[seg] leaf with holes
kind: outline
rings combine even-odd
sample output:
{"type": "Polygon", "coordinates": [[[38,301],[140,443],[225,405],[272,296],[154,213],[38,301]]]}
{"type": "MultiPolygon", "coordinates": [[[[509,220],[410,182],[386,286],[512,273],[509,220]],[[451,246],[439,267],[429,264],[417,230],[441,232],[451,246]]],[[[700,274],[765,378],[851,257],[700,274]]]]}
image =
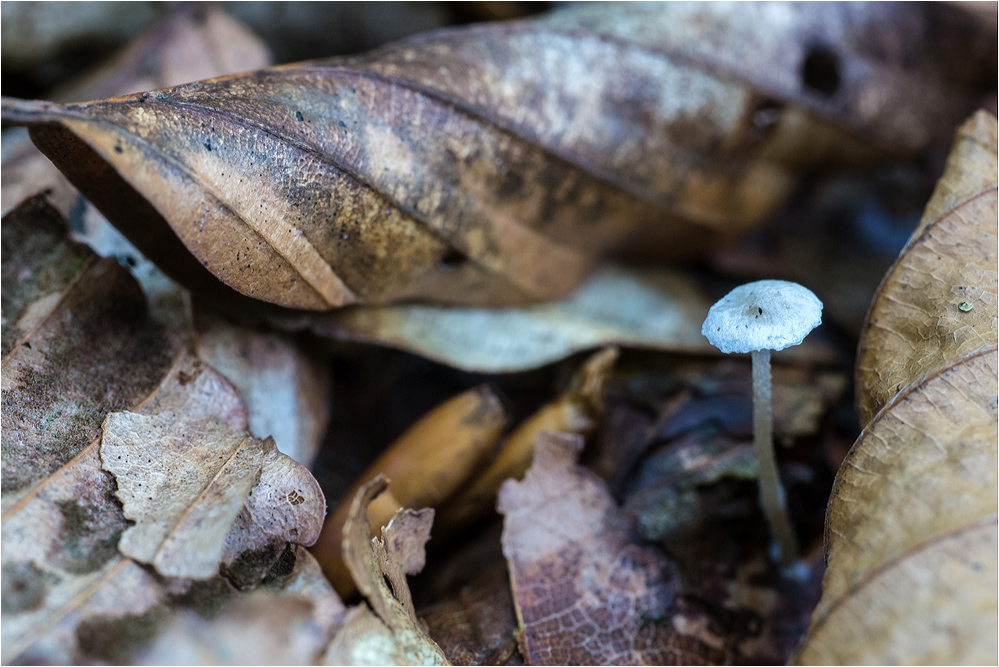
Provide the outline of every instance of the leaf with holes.
{"type": "Polygon", "coordinates": [[[980,111],[961,127],[943,175],[917,229],[874,297],[861,344],[857,368],[858,408],[864,418],[876,411],[851,449],[838,474],[826,514],[826,569],[822,596],[807,639],[796,658],[799,664],[976,664],[995,661],[999,651],[996,636],[999,577],[995,555],[999,544],[996,495],[999,429],[996,394],[999,349],[996,344],[997,303],[996,244],[996,117],[980,111]],[[960,308],[962,301],[974,302],[971,309],[960,308]]]}
{"type": "Polygon", "coordinates": [[[639,4],[568,8],[536,20],[442,31],[392,45],[364,57],[297,64],[172,89],[84,104],[57,105],[6,100],[4,120],[32,126],[32,139],[94,204],[161,267],[207,293],[220,290],[216,278],[244,295],[290,307],[320,310],[351,304],[416,299],[480,305],[516,304],[564,296],[592,270],[598,254],[631,247],[689,256],[758,223],[786,197],[805,163],[854,160],[920,149],[965,110],[977,93],[950,69],[958,62],[965,73],[992,51],[978,23],[941,19],[937,8],[908,11],[878,4],[762,5],[747,8],[639,4]],[[947,34],[955,52],[937,53],[922,42],[930,27],[947,34]],[[903,44],[886,58],[869,40],[903,44]]]}

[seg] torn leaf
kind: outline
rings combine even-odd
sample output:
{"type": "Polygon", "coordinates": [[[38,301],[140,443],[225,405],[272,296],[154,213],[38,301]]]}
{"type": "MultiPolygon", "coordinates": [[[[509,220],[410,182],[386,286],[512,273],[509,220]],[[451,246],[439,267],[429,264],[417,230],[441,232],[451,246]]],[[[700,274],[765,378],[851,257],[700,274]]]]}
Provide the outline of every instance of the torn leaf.
{"type": "Polygon", "coordinates": [[[450,664],[438,646],[426,634],[415,613],[406,578],[406,574],[414,574],[422,570],[425,560],[424,544],[429,537],[434,510],[399,510],[378,537],[372,537],[367,515],[369,504],[389,486],[383,477],[378,477],[362,487],[353,498],[349,515],[343,529],[344,561],[358,589],[368,602],[349,610],[340,630],[324,659],[324,664],[450,664]]]}

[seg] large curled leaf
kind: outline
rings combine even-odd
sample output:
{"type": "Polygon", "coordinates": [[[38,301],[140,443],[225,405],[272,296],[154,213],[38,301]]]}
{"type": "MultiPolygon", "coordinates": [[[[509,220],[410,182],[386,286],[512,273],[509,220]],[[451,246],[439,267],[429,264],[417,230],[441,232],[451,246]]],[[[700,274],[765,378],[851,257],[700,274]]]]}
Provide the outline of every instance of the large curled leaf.
{"type": "Polygon", "coordinates": [[[999,652],[996,636],[999,578],[996,566],[997,535],[997,448],[999,417],[996,395],[999,349],[996,345],[996,118],[981,111],[962,127],[926,215],[875,296],[862,342],[857,370],[858,406],[862,415],[879,408],[850,451],[837,476],[826,515],[826,576],[809,635],[795,659],[802,664],[977,664],[995,661],[999,652]]]}
{"type": "MultiPolygon", "coordinates": [[[[197,80],[265,67],[272,62],[264,43],[217,7],[188,5],[176,8],[137,37],[132,42],[93,71],[87,73],[68,86],[55,90],[51,99],[66,102],[91,100],[177,85],[197,80]]],[[[78,194],[54,166],[33,146],[25,133],[9,131],[3,137],[2,206],[5,214],[26,198],[44,190],[60,212],[68,216],[74,206],[78,206],[78,194]]],[[[92,206],[87,205],[83,217],[90,215],[92,206]]]]}
{"type": "Polygon", "coordinates": [[[599,254],[632,245],[688,256],[759,221],[786,196],[802,163],[918,150],[968,106],[967,81],[953,74],[953,63],[978,62],[984,47],[975,23],[941,19],[930,9],[908,11],[880,5],[760,5],[752,21],[729,9],[642,5],[569,8],[539,20],[443,31],[393,45],[362,58],[304,63],[162,91],[80,105],[4,102],[5,120],[31,125],[34,142],[140,249],[169,271],[209,290],[206,271],[244,295],[291,307],[313,309],[416,298],[479,305],[520,303],[562,296],[582,281],[599,254]],[[934,53],[920,39],[931,25],[953,37],[954,52],[934,53]],[[884,42],[886,33],[905,47],[887,56],[869,42],[884,42]],[[781,26],[781,41],[766,26],[781,26]]]}
{"type": "Polygon", "coordinates": [[[872,303],[862,334],[857,361],[857,403],[862,423],[866,423],[900,390],[984,346],[999,343],[999,284],[997,280],[997,118],[981,110],[960,128],[943,177],[939,181],[920,224],[883,281],[872,303]]]}

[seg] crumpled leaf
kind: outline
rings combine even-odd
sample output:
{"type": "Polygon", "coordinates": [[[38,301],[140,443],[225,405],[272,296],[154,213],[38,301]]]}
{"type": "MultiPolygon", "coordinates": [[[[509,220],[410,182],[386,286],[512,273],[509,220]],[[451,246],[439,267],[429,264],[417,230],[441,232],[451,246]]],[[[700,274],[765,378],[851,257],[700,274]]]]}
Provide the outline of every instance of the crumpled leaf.
{"type": "MultiPolygon", "coordinates": [[[[114,494],[115,480],[101,469],[99,453],[102,414],[126,406],[139,415],[180,414],[193,421],[210,418],[242,432],[247,428],[247,409],[233,386],[147,317],[140,290],[125,269],[70,242],[56,212],[38,199],[29,201],[3,218],[3,314],[13,319],[4,322],[3,413],[4,471],[2,529],[3,614],[0,618],[0,661],[55,664],[107,662],[128,664],[174,613],[181,609],[218,610],[237,590],[222,576],[206,582],[160,578],[117,551],[119,540],[129,525],[114,494]]],[[[243,509],[254,521],[241,523],[242,512],[236,519],[237,539],[226,540],[227,576],[245,586],[273,576],[295,553],[272,543],[289,530],[273,513],[275,495],[286,498],[287,458],[264,457],[261,482],[243,509]],[[240,560],[250,550],[279,552],[277,559],[240,560]]]]}
{"type": "Polygon", "coordinates": [[[354,580],[344,562],[345,553],[342,545],[345,527],[360,489],[381,475],[395,482],[392,487],[373,497],[366,510],[371,527],[376,530],[384,527],[400,508],[435,508],[452,496],[474,471],[480,468],[494,451],[494,446],[506,424],[506,415],[498,396],[486,385],[481,385],[451,398],[433,409],[406,430],[360,476],[325,522],[320,540],[312,549],[339,593],[345,598],[354,592],[354,580]]]}
{"type": "Polygon", "coordinates": [[[503,551],[508,561],[513,592],[521,631],[521,651],[529,664],[715,664],[724,660],[724,651],[701,640],[690,628],[699,624],[671,614],[677,593],[676,571],[658,550],[633,544],[628,523],[599,479],[574,463],[583,443],[581,437],[547,432],[537,439],[533,463],[522,482],[508,480],[501,489],[497,506],[504,516],[503,551]]]}
{"type": "Polygon", "coordinates": [[[995,117],[980,112],[963,126],[924,219],[874,298],[857,366],[858,406],[863,415],[880,407],[852,447],[837,476],[826,515],[826,576],[809,635],[795,659],[802,664],[827,663],[974,664],[996,660],[999,650],[994,628],[999,619],[999,582],[995,554],[999,540],[996,497],[999,424],[995,392],[999,376],[999,351],[996,341],[995,217],[996,213],[995,117]],[[979,312],[960,310],[954,302],[963,291],[979,312]]]}
{"type": "Polygon", "coordinates": [[[371,502],[388,487],[387,481],[380,477],[363,486],[353,498],[349,515],[343,529],[343,547],[344,561],[358,589],[368,602],[349,609],[342,625],[325,654],[323,664],[387,665],[426,664],[450,665],[440,648],[425,633],[416,615],[405,575],[418,573],[425,564],[424,544],[429,537],[434,510],[399,510],[378,537],[372,537],[367,514],[371,502]]]}
{"type": "Polygon", "coordinates": [[[419,298],[478,305],[513,304],[565,296],[594,267],[594,255],[630,245],[689,255],[764,218],[789,192],[803,163],[917,150],[970,103],[966,80],[951,70],[984,58],[987,33],[973,21],[940,21],[935,10],[906,11],[888,6],[834,4],[805,9],[794,5],[759,6],[756,21],[731,11],[652,5],[568,8],[540,20],[449,30],[399,43],[359,58],[306,63],[82,106],[5,101],[4,119],[33,126],[33,139],[115,224],[160,266],[192,284],[210,285],[207,272],[244,295],[289,307],[319,310],[350,304],[419,298]],[[921,39],[931,26],[948,34],[955,53],[928,50],[921,39]],[[887,55],[867,42],[887,35],[903,46],[887,55]],[[781,25],[789,41],[776,50],[770,25],[781,25]]]}
{"type": "Polygon", "coordinates": [[[862,423],[866,423],[897,393],[977,349],[999,342],[996,236],[997,200],[997,117],[980,110],[960,128],[943,177],[939,181],[922,220],[899,257],[885,277],[871,305],[858,350],[857,371],[857,403],[862,423]]]}
{"type": "Polygon", "coordinates": [[[289,541],[309,546],[318,538],[326,503],[318,484],[308,471],[277,452],[272,439],[260,440],[214,419],[193,419],[167,411],[150,416],[127,412],[110,414],[104,421],[101,448],[102,467],[116,477],[116,496],[121,500],[125,517],[134,522],[123,534],[117,548],[125,555],[143,563],[152,564],[163,576],[191,579],[207,579],[217,575],[226,547],[240,555],[252,546],[258,551],[274,544],[279,548],[267,564],[268,569],[289,541]],[[232,549],[226,537],[246,504],[246,518],[237,525],[240,532],[264,534],[237,540],[238,548],[232,549]]]}

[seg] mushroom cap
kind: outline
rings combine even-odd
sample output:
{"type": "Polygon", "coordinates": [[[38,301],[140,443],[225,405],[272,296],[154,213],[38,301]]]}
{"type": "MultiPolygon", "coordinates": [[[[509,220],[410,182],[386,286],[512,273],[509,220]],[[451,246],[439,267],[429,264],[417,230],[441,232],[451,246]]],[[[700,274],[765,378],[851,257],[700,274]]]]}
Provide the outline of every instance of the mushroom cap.
{"type": "Polygon", "coordinates": [[[744,353],[763,349],[780,350],[799,344],[809,332],[821,323],[822,302],[808,289],[796,283],[778,280],[762,280],[737,287],[711,307],[700,331],[710,343],[725,353],[744,353]]]}

